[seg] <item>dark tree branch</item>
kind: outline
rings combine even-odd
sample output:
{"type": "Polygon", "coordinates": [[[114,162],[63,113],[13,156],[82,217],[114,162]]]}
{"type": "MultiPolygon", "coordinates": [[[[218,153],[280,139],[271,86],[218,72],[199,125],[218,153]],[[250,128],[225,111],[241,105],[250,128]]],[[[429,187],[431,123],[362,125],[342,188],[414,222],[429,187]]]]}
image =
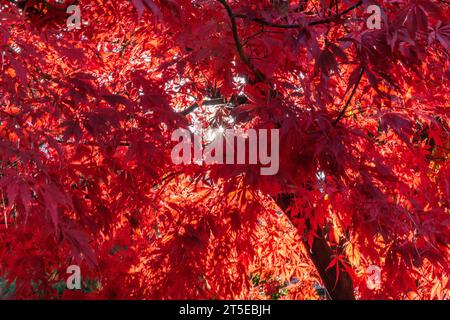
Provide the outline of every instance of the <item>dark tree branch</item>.
{"type": "Polygon", "coordinates": [[[235,16],[231,9],[231,7],[227,4],[226,0],[216,0],[219,2],[224,6],[230,19],[233,36],[237,49],[239,56],[244,64],[248,66],[251,71],[255,74],[256,80],[256,81],[260,81],[264,80],[264,76],[260,71],[255,69],[255,68],[248,57],[246,55],[239,37],[237,27],[235,16]]]}
{"type": "Polygon", "coordinates": [[[242,61],[252,69],[253,69],[253,67],[248,57],[246,56],[239,38],[235,17],[230,7],[225,0],[218,0],[225,8],[230,19],[232,30],[233,36],[238,52],[239,55],[242,61]]]}
{"type": "MultiPolygon", "coordinates": [[[[306,25],[299,24],[281,24],[268,22],[261,18],[252,18],[251,21],[258,23],[262,25],[276,28],[287,29],[293,29],[304,28],[306,25]]],[[[355,9],[364,3],[360,1],[354,5],[353,5],[342,12],[332,17],[311,22],[307,24],[307,26],[311,26],[330,23],[335,20],[355,9]]],[[[247,19],[248,17],[242,14],[236,14],[235,17],[240,18],[247,19]]]]}
{"type": "MultiPolygon", "coordinates": [[[[336,265],[330,268],[328,267],[333,260],[334,252],[324,235],[322,230],[319,229],[315,231],[316,236],[311,246],[306,239],[303,242],[309,256],[316,268],[332,300],[355,300],[353,285],[350,275],[343,268],[339,268],[337,275],[336,265]]],[[[275,200],[277,204],[290,219],[289,207],[291,206],[293,199],[293,195],[283,194],[276,198],[275,200]]],[[[309,231],[311,232],[311,226],[308,224],[309,231]]]]}
{"type": "MultiPolygon", "coordinates": [[[[305,25],[297,24],[280,24],[268,22],[261,18],[252,18],[251,21],[258,23],[262,25],[272,27],[284,29],[292,29],[303,28],[304,26],[305,25]]],[[[237,18],[241,18],[245,19],[249,18],[245,15],[241,14],[236,14],[235,17],[237,18]]]]}
{"type": "Polygon", "coordinates": [[[361,70],[358,78],[356,84],[355,84],[351,93],[347,101],[337,118],[334,120],[333,125],[336,125],[341,119],[345,114],[357,89],[362,78],[364,71],[364,67],[361,67],[361,70]]]}
{"type": "Polygon", "coordinates": [[[179,112],[180,115],[186,116],[194,111],[198,108],[199,108],[199,107],[198,103],[194,103],[194,104],[187,108],[182,111],[179,112]]]}
{"type": "Polygon", "coordinates": [[[340,13],[340,16],[344,15],[357,8],[363,4],[363,1],[359,0],[361,1],[359,1],[355,4],[345,10],[340,13]]]}
{"type": "MultiPolygon", "coordinates": [[[[48,9],[66,13],[66,8],[70,5],[78,4],[78,0],[75,0],[69,3],[67,3],[67,7],[61,8],[54,5],[45,0],[39,0],[38,3],[38,4],[42,4],[44,6],[48,9]]],[[[27,5],[27,1],[19,2],[15,0],[9,0],[9,2],[15,5],[21,9],[25,9],[27,5]]],[[[31,8],[30,6],[29,9],[31,8]]]]}

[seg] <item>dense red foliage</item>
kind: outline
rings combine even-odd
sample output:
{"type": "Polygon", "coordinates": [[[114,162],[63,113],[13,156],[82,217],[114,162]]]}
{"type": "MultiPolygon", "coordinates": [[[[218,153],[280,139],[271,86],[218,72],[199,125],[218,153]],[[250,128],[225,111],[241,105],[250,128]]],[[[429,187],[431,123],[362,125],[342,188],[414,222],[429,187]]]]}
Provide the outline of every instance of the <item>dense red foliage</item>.
{"type": "Polygon", "coordinates": [[[207,298],[272,298],[319,299],[316,283],[324,284],[332,298],[342,297],[334,285],[350,286],[357,298],[432,299],[449,297],[450,175],[450,59],[450,9],[446,1],[266,0],[190,0],[74,1],[0,0],[0,214],[0,280],[0,298],[130,298],[134,299],[207,298]],[[247,165],[175,166],[170,159],[172,130],[197,124],[207,127],[280,128],[280,170],[276,176],[260,176],[259,167],[247,165]],[[80,263],[84,285],[84,292],[64,290],[67,266],[80,263]],[[366,6],[376,3],[384,10],[381,30],[368,30],[366,6]],[[81,7],[82,28],[68,30],[66,7],[74,2],[81,7]],[[381,267],[381,287],[371,290],[366,284],[368,266],[381,267]],[[211,100],[222,101],[211,107],[211,100]]]}

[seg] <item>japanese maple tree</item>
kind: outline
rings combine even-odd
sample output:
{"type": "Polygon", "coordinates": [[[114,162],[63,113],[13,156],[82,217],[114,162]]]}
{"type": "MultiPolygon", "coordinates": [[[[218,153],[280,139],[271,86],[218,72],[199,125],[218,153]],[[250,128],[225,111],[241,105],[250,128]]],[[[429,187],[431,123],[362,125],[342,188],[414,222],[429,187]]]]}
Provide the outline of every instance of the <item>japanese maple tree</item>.
{"type": "Polygon", "coordinates": [[[0,0],[0,213],[0,298],[172,299],[315,299],[320,298],[343,299],[443,299],[449,297],[450,157],[450,8],[447,1],[415,0],[380,1],[364,0],[152,0],[110,1],[0,0]],[[280,166],[277,175],[261,176],[258,164],[175,165],[171,158],[173,131],[180,128],[280,129],[280,166]],[[68,266],[78,264],[82,269],[83,291],[64,290],[68,266]],[[81,24],[77,29],[67,24],[71,4],[81,9],[81,24]],[[380,28],[368,28],[371,4],[381,9],[380,28]],[[379,283],[375,288],[367,285],[375,265],[379,270],[379,283]]]}

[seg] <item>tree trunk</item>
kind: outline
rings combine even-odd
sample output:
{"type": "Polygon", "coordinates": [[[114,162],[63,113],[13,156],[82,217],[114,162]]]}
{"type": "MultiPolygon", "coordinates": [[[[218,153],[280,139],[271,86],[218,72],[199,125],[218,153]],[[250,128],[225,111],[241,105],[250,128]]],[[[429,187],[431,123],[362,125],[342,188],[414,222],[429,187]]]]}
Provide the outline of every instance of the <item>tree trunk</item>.
{"type": "MultiPolygon", "coordinates": [[[[312,246],[309,245],[307,241],[302,241],[323,282],[330,296],[334,300],[355,300],[353,284],[351,278],[343,267],[339,269],[338,278],[336,279],[336,266],[327,269],[333,259],[333,251],[324,236],[322,230],[316,230],[317,237],[314,240],[312,246]]],[[[288,208],[291,202],[291,196],[284,195],[277,198],[276,201],[279,207],[289,216],[288,208]]]]}

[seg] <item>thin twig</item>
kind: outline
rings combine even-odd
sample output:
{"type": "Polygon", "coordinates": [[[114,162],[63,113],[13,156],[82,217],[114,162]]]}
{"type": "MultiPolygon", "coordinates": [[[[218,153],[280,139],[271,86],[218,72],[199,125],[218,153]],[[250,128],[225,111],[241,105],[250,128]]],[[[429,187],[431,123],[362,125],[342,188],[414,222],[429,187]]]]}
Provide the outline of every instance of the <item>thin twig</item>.
{"type": "Polygon", "coordinates": [[[333,125],[336,125],[341,119],[345,114],[347,109],[349,106],[353,97],[356,92],[357,88],[358,87],[363,75],[364,71],[364,67],[361,67],[361,70],[357,81],[353,88],[353,89],[345,105],[340,113],[336,119],[333,123],[333,125]]]}
{"type": "Polygon", "coordinates": [[[8,228],[8,224],[7,213],[5,200],[3,190],[2,193],[2,202],[4,210],[4,223],[6,227],[7,228],[8,228]]]}
{"type": "MultiPolygon", "coordinates": [[[[203,101],[202,106],[216,106],[223,105],[227,104],[227,103],[226,99],[222,98],[218,98],[214,99],[208,100],[203,101]]],[[[200,107],[200,106],[197,102],[178,113],[181,115],[186,116],[194,111],[200,107]]]]}

